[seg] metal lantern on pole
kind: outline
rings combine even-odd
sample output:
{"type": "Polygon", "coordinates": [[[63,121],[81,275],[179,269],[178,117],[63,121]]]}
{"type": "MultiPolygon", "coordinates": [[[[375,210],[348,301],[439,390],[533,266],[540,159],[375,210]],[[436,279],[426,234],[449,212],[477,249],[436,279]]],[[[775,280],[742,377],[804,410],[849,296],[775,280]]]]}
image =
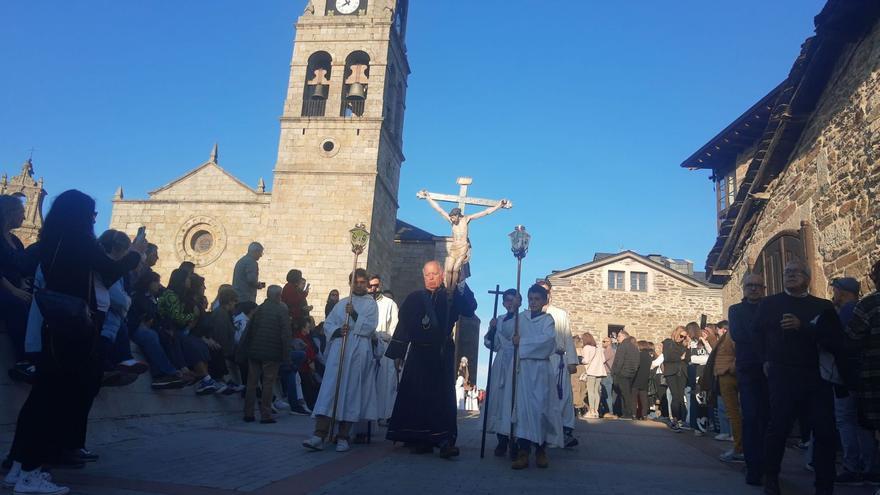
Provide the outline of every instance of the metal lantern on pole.
{"type": "MultiPolygon", "coordinates": [[[[517,225],[514,230],[509,235],[511,243],[511,250],[517,260],[517,272],[516,285],[517,295],[521,298],[521,275],[522,261],[528,251],[531,237],[523,225],[517,225]]],[[[518,364],[518,358],[519,345],[515,340],[514,347],[511,389],[512,393],[511,410],[511,422],[509,436],[509,442],[515,442],[515,413],[518,364]]],[[[518,341],[519,331],[519,311],[517,311],[514,320],[514,336],[518,341]]]]}
{"type": "MultiPolygon", "coordinates": [[[[350,305],[353,292],[353,288],[355,281],[355,272],[357,269],[358,257],[364,252],[369,240],[369,233],[363,223],[358,223],[354,228],[349,231],[350,236],[351,250],[354,255],[353,266],[350,277],[348,301],[350,305]]],[[[341,384],[348,335],[346,331],[342,336],[339,361],[336,378],[335,390],[333,406],[333,413],[330,419],[330,427],[329,432],[332,437],[334,431],[338,406],[340,384],[341,384]]],[[[348,327],[350,320],[350,314],[346,312],[344,327],[348,327]]]]}
{"type": "Polygon", "coordinates": [[[521,261],[526,255],[529,247],[531,236],[526,230],[523,225],[517,225],[514,230],[509,235],[511,243],[511,250],[516,258],[521,261]]]}
{"type": "Polygon", "coordinates": [[[359,223],[354,228],[349,231],[350,235],[350,240],[352,248],[352,252],[358,255],[362,254],[369,240],[369,233],[363,223],[359,223]]]}

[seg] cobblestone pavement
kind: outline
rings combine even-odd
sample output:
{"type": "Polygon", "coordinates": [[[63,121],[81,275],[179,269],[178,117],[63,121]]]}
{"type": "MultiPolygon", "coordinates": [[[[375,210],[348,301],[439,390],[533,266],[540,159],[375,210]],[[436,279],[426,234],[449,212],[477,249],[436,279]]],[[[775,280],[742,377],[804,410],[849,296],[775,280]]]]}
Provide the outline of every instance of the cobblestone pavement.
{"type": "MultiPolygon", "coordinates": [[[[372,445],[355,445],[349,453],[339,454],[331,450],[316,453],[306,452],[299,444],[311,430],[311,418],[283,415],[277,425],[243,424],[238,416],[220,414],[138,418],[94,423],[90,432],[90,448],[102,456],[100,461],[80,471],[55,471],[56,480],[72,487],[74,494],[105,495],[230,495],[248,493],[256,495],[357,493],[362,494],[451,494],[538,493],[570,491],[608,495],[651,492],[683,494],[758,494],[760,490],[744,484],[740,465],[725,465],[716,457],[732,444],[686,433],[675,434],[659,423],[592,420],[578,422],[579,448],[550,451],[550,469],[511,470],[507,460],[491,457],[495,439],[487,438],[487,458],[479,459],[481,420],[475,415],[460,418],[460,456],[457,460],[443,460],[435,455],[415,455],[382,439],[382,429],[375,433],[372,445]]],[[[788,449],[784,477],[785,494],[811,494],[812,474],[803,469],[802,452],[788,449]]],[[[872,494],[872,488],[866,486],[838,488],[838,494],[872,494]]],[[[11,431],[0,434],[0,448],[7,449],[11,440],[11,431]]]]}

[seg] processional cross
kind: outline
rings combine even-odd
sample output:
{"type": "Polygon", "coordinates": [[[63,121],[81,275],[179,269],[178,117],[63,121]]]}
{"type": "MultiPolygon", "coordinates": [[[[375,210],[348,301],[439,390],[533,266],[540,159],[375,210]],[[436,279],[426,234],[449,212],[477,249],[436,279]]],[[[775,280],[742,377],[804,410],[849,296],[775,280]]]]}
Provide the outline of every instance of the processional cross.
{"type": "Polygon", "coordinates": [[[439,194],[422,190],[417,193],[418,198],[427,200],[431,207],[450,223],[452,228],[452,243],[450,247],[445,265],[445,284],[451,296],[454,287],[470,275],[469,262],[471,255],[471,248],[468,225],[470,221],[486,216],[502,208],[509,209],[514,205],[506,199],[495,200],[467,197],[468,188],[473,182],[471,177],[460,177],[456,180],[460,187],[458,195],[439,194]],[[488,206],[488,208],[471,215],[463,215],[466,205],[488,206]],[[448,214],[437,202],[458,203],[448,214]]]}

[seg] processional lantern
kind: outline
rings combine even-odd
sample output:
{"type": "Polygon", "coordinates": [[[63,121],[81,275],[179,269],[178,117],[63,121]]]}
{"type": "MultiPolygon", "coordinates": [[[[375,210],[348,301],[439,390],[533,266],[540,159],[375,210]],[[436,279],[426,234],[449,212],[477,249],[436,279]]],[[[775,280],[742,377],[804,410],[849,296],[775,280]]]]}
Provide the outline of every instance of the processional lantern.
{"type": "Polygon", "coordinates": [[[359,223],[354,228],[349,231],[350,235],[350,240],[352,248],[352,252],[359,255],[363,253],[368,242],[370,233],[366,229],[365,224],[359,223]]]}
{"type": "Polygon", "coordinates": [[[511,249],[515,257],[521,260],[526,256],[528,250],[531,237],[523,225],[517,225],[514,231],[509,234],[509,236],[511,243],[511,249]]]}

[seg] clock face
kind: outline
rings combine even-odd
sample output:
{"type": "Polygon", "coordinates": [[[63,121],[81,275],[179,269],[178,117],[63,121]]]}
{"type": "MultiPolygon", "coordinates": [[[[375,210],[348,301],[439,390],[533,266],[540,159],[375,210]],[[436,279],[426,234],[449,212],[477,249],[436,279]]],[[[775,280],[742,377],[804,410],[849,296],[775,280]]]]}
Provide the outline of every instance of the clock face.
{"type": "Polygon", "coordinates": [[[337,12],[341,14],[351,14],[357,11],[360,6],[360,0],[336,0],[335,4],[337,12]]]}

